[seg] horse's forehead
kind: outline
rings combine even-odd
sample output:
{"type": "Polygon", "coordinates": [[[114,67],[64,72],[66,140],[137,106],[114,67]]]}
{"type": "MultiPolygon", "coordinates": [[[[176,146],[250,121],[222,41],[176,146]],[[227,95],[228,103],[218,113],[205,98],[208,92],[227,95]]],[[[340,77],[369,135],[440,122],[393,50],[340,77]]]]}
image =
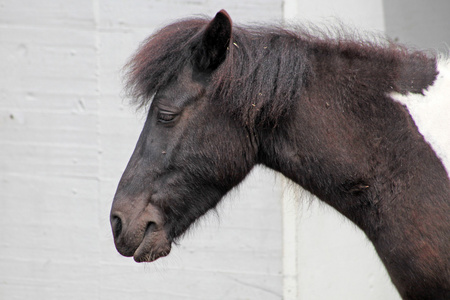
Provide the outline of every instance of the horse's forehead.
{"type": "Polygon", "coordinates": [[[195,98],[202,93],[204,89],[203,85],[197,81],[193,80],[193,71],[187,67],[178,74],[164,87],[158,92],[158,98],[164,99],[166,101],[170,101],[173,105],[183,106],[184,102],[190,99],[195,98]]]}

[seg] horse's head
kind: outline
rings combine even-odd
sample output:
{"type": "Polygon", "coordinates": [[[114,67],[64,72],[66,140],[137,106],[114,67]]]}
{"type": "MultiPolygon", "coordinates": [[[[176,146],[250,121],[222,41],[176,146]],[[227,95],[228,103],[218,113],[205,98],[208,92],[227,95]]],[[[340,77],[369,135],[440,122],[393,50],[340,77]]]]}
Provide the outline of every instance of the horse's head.
{"type": "Polygon", "coordinates": [[[111,212],[111,222],[116,248],[122,255],[131,256],[138,262],[152,261],[169,253],[172,241],[184,233],[194,221],[216,205],[223,196],[246,176],[255,163],[256,152],[249,137],[249,132],[228,114],[224,113],[214,98],[209,86],[210,78],[225,59],[231,36],[231,21],[226,12],[221,11],[203,30],[196,46],[192,48],[190,57],[174,77],[155,92],[144,127],[132,156],[118,186],[111,212]]]}

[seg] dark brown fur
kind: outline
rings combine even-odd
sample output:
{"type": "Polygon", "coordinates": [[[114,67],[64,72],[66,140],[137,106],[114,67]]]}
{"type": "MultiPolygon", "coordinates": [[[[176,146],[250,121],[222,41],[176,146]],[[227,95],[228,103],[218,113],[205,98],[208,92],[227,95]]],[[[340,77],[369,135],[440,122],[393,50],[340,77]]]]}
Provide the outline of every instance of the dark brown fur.
{"type": "Polygon", "coordinates": [[[226,193],[244,179],[255,164],[262,164],[282,173],[326,202],[358,225],[373,243],[403,299],[450,299],[450,181],[442,163],[417,129],[407,109],[390,98],[389,93],[423,93],[436,79],[436,59],[418,51],[412,51],[389,42],[373,43],[356,39],[315,37],[303,30],[293,31],[275,27],[233,27],[227,13],[221,10],[213,20],[195,19],[181,21],[165,27],[147,40],[128,64],[128,90],[138,105],[147,106],[152,100],[146,124],[118,188],[110,216],[117,248],[123,255],[134,256],[137,261],[151,261],[168,254],[171,242],[185,232],[193,222],[215,206],[226,193]]]}

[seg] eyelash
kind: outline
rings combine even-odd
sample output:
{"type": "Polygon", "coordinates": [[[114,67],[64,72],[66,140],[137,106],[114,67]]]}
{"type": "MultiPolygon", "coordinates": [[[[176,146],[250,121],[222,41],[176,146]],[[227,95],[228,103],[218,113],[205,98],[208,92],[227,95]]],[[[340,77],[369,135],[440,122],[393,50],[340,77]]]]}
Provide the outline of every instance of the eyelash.
{"type": "Polygon", "coordinates": [[[177,116],[177,114],[167,112],[163,111],[162,112],[160,111],[157,116],[158,122],[163,123],[169,123],[173,121],[174,121],[177,116]]]}

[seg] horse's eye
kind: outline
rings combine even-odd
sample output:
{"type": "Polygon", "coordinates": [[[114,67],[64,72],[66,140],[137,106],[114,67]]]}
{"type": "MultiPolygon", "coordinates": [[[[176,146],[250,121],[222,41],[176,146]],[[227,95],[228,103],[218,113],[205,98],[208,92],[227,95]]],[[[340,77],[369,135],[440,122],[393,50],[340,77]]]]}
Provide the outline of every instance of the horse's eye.
{"type": "Polygon", "coordinates": [[[173,121],[174,121],[177,116],[177,114],[172,113],[164,111],[159,111],[158,114],[157,119],[158,117],[158,122],[163,123],[169,123],[173,121]]]}

